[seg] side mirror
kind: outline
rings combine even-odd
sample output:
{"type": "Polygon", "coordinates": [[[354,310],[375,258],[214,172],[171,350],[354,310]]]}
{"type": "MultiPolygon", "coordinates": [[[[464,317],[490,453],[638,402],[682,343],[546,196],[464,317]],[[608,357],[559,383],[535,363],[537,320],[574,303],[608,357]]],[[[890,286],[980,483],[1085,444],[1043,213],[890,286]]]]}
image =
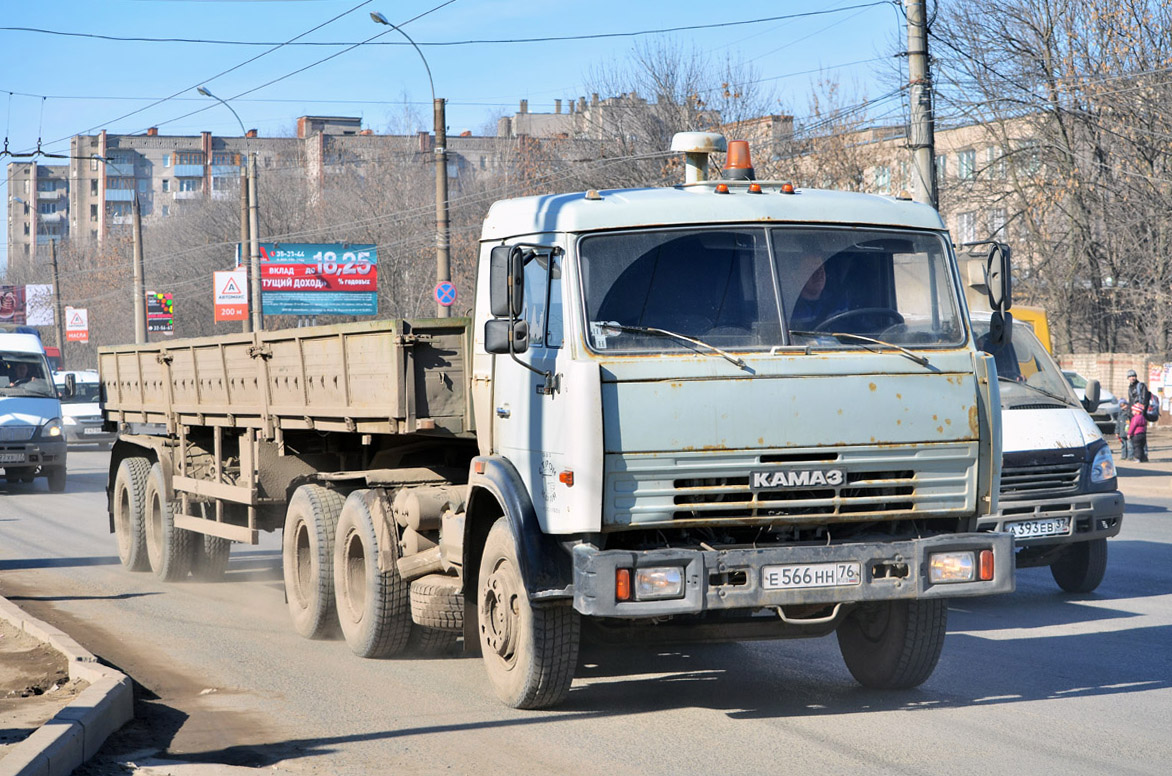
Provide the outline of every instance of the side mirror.
{"type": "Polygon", "coordinates": [[[1083,401],[1084,408],[1089,413],[1097,410],[1101,396],[1101,383],[1096,379],[1092,379],[1087,382],[1084,391],[1085,397],[1083,401]]]}
{"type": "Polygon", "coordinates": [[[497,318],[518,318],[523,311],[524,295],[524,251],[518,246],[496,246],[491,250],[489,279],[490,313],[497,318]]]}
{"type": "Polygon", "coordinates": [[[1003,347],[1012,341],[1012,334],[1013,316],[1008,312],[1002,313],[995,310],[991,315],[989,327],[988,344],[990,348],[995,349],[1003,347]]]}
{"type": "Polygon", "coordinates": [[[76,382],[76,376],[72,373],[66,373],[64,377],[64,394],[61,398],[71,398],[76,395],[77,391],[76,382]]]}
{"type": "Polygon", "coordinates": [[[1009,246],[1003,243],[994,243],[986,260],[986,278],[987,294],[991,310],[1004,313],[1009,310],[1012,304],[1011,281],[1011,250],[1009,246]]]}
{"type": "Polygon", "coordinates": [[[493,319],[485,322],[485,348],[488,353],[495,354],[523,353],[527,351],[529,343],[528,322],[524,320],[518,320],[493,319]]]}

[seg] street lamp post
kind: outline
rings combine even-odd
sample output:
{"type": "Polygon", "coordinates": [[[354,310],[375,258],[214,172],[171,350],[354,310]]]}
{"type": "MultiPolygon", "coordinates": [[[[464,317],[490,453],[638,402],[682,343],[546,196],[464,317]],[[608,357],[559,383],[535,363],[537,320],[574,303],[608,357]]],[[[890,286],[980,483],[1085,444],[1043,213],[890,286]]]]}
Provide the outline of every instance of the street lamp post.
{"type": "MultiPolygon", "coordinates": [[[[242,177],[242,195],[241,254],[242,259],[247,248],[250,254],[249,269],[251,288],[251,321],[245,320],[242,325],[244,333],[253,330],[258,332],[263,330],[263,312],[261,306],[261,284],[259,266],[259,248],[257,230],[256,159],[252,152],[245,167],[246,173],[242,177]]],[[[196,89],[199,94],[217,100],[232,113],[240,126],[242,139],[247,138],[248,132],[236,111],[224,100],[213,94],[205,87],[201,86],[196,89]]]]}
{"type": "MultiPolygon", "coordinates": [[[[370,17],[377,23],[388,26],[403,35],[417,52],[424,64],[428,77],[433,102],[435,143],[436,223],[437,227],[436,244],[436,284],[451,281],[450,262],[449,209],[448,203],[445,102],[442,98],[436,99],[433,79],[427,60],[412,38],[398,26],[393,24],[380,12],[371,12],[370,17]]],[[[450,308],[437,303],[437,317],[445,318],[450,316],[450,308]]]]}

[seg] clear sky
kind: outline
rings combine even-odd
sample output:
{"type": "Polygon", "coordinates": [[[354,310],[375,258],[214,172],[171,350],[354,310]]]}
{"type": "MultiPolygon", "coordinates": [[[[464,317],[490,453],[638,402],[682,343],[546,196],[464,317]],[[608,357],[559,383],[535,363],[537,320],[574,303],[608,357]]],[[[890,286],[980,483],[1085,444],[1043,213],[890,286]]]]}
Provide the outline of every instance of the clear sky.
{"type": "MultiPolygon", "coordinates": [[[[416,40],[430,68],[437,96],[446,98],[448,131],[481,133],[499,116],[513,113],[524,98],[533,112],[552,112],[555,99],[588,98],[591,71],[625,62],[638,42],[654,41],[653,35],[528,42],[521,39],[609,35],[767,19],[772,21],[673,32],[665,36],[680,44],[751,65],[777,100],[773,112],[805,115],[812,83],[820,70],[845,86],[849,104],[890,90],[891,55],[907,37],[897,5],[865,0],[746,0],[734,4],[685,0],[243,0],[0,0],[0,103],[9,151],[35,150],[39,137],[45,150],[68,153],[68,138],[77,133],[138,133],[157,125],[161,134],[239,134],[239,123],[222,105],[193,91],[200,83],[232,104],[244,123],[264,136],[293,135],[295,119],[302,115],[362,116],[364,126],[379,132],[431,129],[430,90],[422,60],[397,31],[375,24],[368,14],[378,11],[416,40]],[[308,32],[296,42],[356,43],[386,33],[359,47],[287,45],[266,54],[272,46],[171,42],[138,42],[49,34],[13,28],[102,36],[283,43],[308,32]],[[405,102],[419,119],[403,120],[405,102]],[[294,73],[336,53],[333,59],[294,73]]],[[[0,195],[7,199],[7,181],[0,182],[0,195]]],[[[0,259],[6,265],[6,234],[0,259]]]]}

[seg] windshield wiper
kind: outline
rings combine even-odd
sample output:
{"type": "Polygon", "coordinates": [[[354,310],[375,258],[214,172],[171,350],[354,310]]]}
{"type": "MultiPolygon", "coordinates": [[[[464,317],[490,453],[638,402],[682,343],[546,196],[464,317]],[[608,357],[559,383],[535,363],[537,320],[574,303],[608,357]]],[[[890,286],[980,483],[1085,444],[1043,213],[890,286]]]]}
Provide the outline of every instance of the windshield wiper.
{"type": "MultiPolygon", "coordinates": [[[[925,367],[930,366],[929,358],[925,357],[896,344],[867,336],[843,332],[827,332],[790,330],[790,335],[809,336],[829,336],[837,338],[846,338],[874,344],[897,350],[903,355],[925,367]]],[[[874,352],[880,352],[870,348],[865,348],[874,352]]]]}
{"type": "Polygon", "coordinates": [[[733,355],[720,348],[698,339],[660,328],[640,326],[632,326],[609,322],[597,324],[600,328],[632,333],[643,333],[669,337],[703,347],[719,355],[731,363],[742,369],[747,369],[745,362],[740,358],[733,355]]]}
{"type": "Polygon", "coordinates": [[[1060,402],[1065,406],[1070,406],[1070,401],[1069,399],[1050,392],[1024,381],[1019,380],[1012,377],[1002,375],[998,375],[999,382],[1006,382],[1027,388],[1060,402]]]}

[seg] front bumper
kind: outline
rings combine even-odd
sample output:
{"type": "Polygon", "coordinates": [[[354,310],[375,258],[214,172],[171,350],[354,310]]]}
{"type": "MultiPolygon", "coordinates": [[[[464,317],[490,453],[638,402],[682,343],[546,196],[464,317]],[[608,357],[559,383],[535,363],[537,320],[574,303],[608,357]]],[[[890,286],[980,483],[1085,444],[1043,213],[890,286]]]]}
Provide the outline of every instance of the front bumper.
{"type": "Polygon", "coordinates": [[[92,444],[110,444],[117,440],[117,432],[106,432],[100,424],[90,425],[80,425],[65,425],[65,437],[69,445],[92,444]]]}
{"type": "Polygon", "coordinates": [[[39,467],[64,466],[66,462],[67,442],[63,437],[53,440],[36,440],[25,443],[14,443],[10,442],[0,443],[0,469],[8,470],[27,469],[39,467]]]}
{"type": "Polygon", "coordinates": [[[847,603],[890,600],[962,597],[1011,592],[1015,589],[1012,536],[998,533],[965,533],[889,542],[862,542],[833,545],[713,550],[660,549],[647,551],[600,550],[590,545],[578,545],[573,548],[574,608],[583,615],[637,618],[700,613],[717,610],[753,609],[791,605],[847,603]],[[773,590],[762,587],[763,570],[766,566],[859,561],[862,575],[859,584],[830,587],[773,590]],[[673,565],[682,568],[685,585],[682,598],[647,601],[615,601],[616,569],[632,569],[673,565]],[[937,552],[993,550],[994,554],[994,579],[987,581],[934,584],[928,578],[928,556],[937,552]]]}
{"type": "Polygon", "coordinates": [[[1066,498],[1048,498],[1019,501],[1001,501],[999,513],[978,519],[978,530],[985,531],[1005,532],[1009,523],[1070,516],[1073,531],[1067,536],[1036,537],[1016,540],[1016,547],[1039,547],[1059,545],[1115,536],[1120,532],[1125,505],[1122,493],[1118,491],[1098,493],[1075,494],[1066,498]]]}

